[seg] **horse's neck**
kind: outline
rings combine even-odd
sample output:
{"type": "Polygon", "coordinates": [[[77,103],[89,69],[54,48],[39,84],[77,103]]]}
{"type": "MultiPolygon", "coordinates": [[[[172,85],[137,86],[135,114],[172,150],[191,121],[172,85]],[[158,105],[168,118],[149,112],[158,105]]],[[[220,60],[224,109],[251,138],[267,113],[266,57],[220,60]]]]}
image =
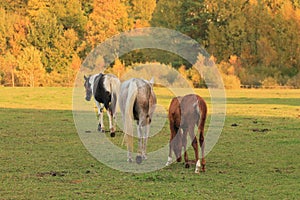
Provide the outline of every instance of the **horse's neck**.
{"type": "Polygon", "coordinates": [[[92,89],[93,93],[94,94],[95,94],[98,86],[99,81],[103,74],[101,73],[99,74],[97,74],[93,76],[93,82],[92,80],[93,84],[92,82],[93,91],[92,89]]]}

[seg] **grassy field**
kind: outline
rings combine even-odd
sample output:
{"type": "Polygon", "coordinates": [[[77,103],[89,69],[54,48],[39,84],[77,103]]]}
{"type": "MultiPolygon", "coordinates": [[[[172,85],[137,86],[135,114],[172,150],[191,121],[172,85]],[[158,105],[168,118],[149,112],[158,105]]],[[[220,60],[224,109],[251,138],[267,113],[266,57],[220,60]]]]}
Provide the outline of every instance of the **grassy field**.
{"type": "MultiPolygon", "coordinates": [[[[194,166],[185,170],[183,163],[175,163],[170,166],[154,172],[137,174],[121,172],[110,168],[96,160],[85,148],[78,136],[73,120],[72,109],[72,88],[0,88],[0,199],[189,199],[193,198],[210,199],[299,199],[300,193],[300,90],[227,90],[227,112],[225,124],[219,140],[212,151],[207,155],[207,172],[198,175],[194,173],[194,166]]],[[[161,88],[157,88],[158,103],[167,108],[171,97],[169,92],[161,88]]],[[[153,139],[150,143],[158,145],[165,145],[168,141],[169,130],[167,122],[158,139],[153,139]]],[[[210,103],[209,93],[205,90],[196,90],[202,96],[210,103]]],[[[123,136],[119,132],[113,142],[118,143],[123,136]]],[[[189,156],[193,158],[191,151],[189,156]]]]}

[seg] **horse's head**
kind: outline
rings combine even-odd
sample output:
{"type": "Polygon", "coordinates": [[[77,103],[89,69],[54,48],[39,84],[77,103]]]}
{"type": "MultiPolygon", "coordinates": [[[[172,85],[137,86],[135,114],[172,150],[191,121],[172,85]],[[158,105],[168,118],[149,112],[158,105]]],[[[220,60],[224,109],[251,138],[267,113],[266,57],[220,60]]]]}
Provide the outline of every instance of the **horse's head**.
{"type": "Polygon", "coordinates": [[[84,81],[84,86],[86,91],[86,95],[85,99],[88,101],[92,100],[91,99],[92,93],[92,89],[90,81],[90,76],[88,77],[84,76],[85,82],[84,81]]]}

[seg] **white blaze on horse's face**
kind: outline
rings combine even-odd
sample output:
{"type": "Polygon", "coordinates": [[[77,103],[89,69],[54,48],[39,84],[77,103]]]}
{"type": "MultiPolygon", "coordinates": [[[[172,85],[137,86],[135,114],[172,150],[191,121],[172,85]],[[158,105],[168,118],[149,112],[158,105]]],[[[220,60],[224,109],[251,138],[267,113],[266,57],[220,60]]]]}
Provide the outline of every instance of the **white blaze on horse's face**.
{"type": "Polygon", "coordinates": [[[92,89],[90,81],[91,77],[90,79],[91,76],[88,77],[84,76],[85,81],[84,86],[86,91],[86,95],[85,99],[88,101],[92,100],[91,99],[92,93],[92,89]]]}

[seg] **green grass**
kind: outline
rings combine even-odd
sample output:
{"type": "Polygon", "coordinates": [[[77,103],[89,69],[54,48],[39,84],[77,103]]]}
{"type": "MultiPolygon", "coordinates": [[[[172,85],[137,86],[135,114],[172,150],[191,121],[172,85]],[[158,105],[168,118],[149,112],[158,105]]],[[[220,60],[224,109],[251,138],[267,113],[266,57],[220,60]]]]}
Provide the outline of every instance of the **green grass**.
{"type": "MultiPolygon", "coordinates": [[[[219,140],[212,151],[207,155],[207,172],[198,175],[194,174],[194,165],[189,169],[185,169],[183,163],[175,163],[170,166],[154,172],[138,174],[127,173],[114,170],[99,162],[89,154],[80,140],[73,122],[72,107],[72,88],[0,88],[0,174],[1,178],[0,191],[0,199],[189,199],[193,198],[210,199],[299,199],[300,177],[300,90],[227,90],[227,114],[224,128],[219,140]]],[[[149,146],[150,151],[167,144],[169,135],[168,124],[165,125],[160,134],[150,139],[149,146]]],[[[171,98],[171,93],[159,87],[156,91],[159,104],[167,108],[171,98]]],[[[210,103],[209,95],[207,90],[195,90],[210,103]]],[[[119,132],[116,138],[111,140],[117,144],[121,142],[122,136],[119,132]]],[[[190,148],[189,157],[194,158],[190,148]]]]}

